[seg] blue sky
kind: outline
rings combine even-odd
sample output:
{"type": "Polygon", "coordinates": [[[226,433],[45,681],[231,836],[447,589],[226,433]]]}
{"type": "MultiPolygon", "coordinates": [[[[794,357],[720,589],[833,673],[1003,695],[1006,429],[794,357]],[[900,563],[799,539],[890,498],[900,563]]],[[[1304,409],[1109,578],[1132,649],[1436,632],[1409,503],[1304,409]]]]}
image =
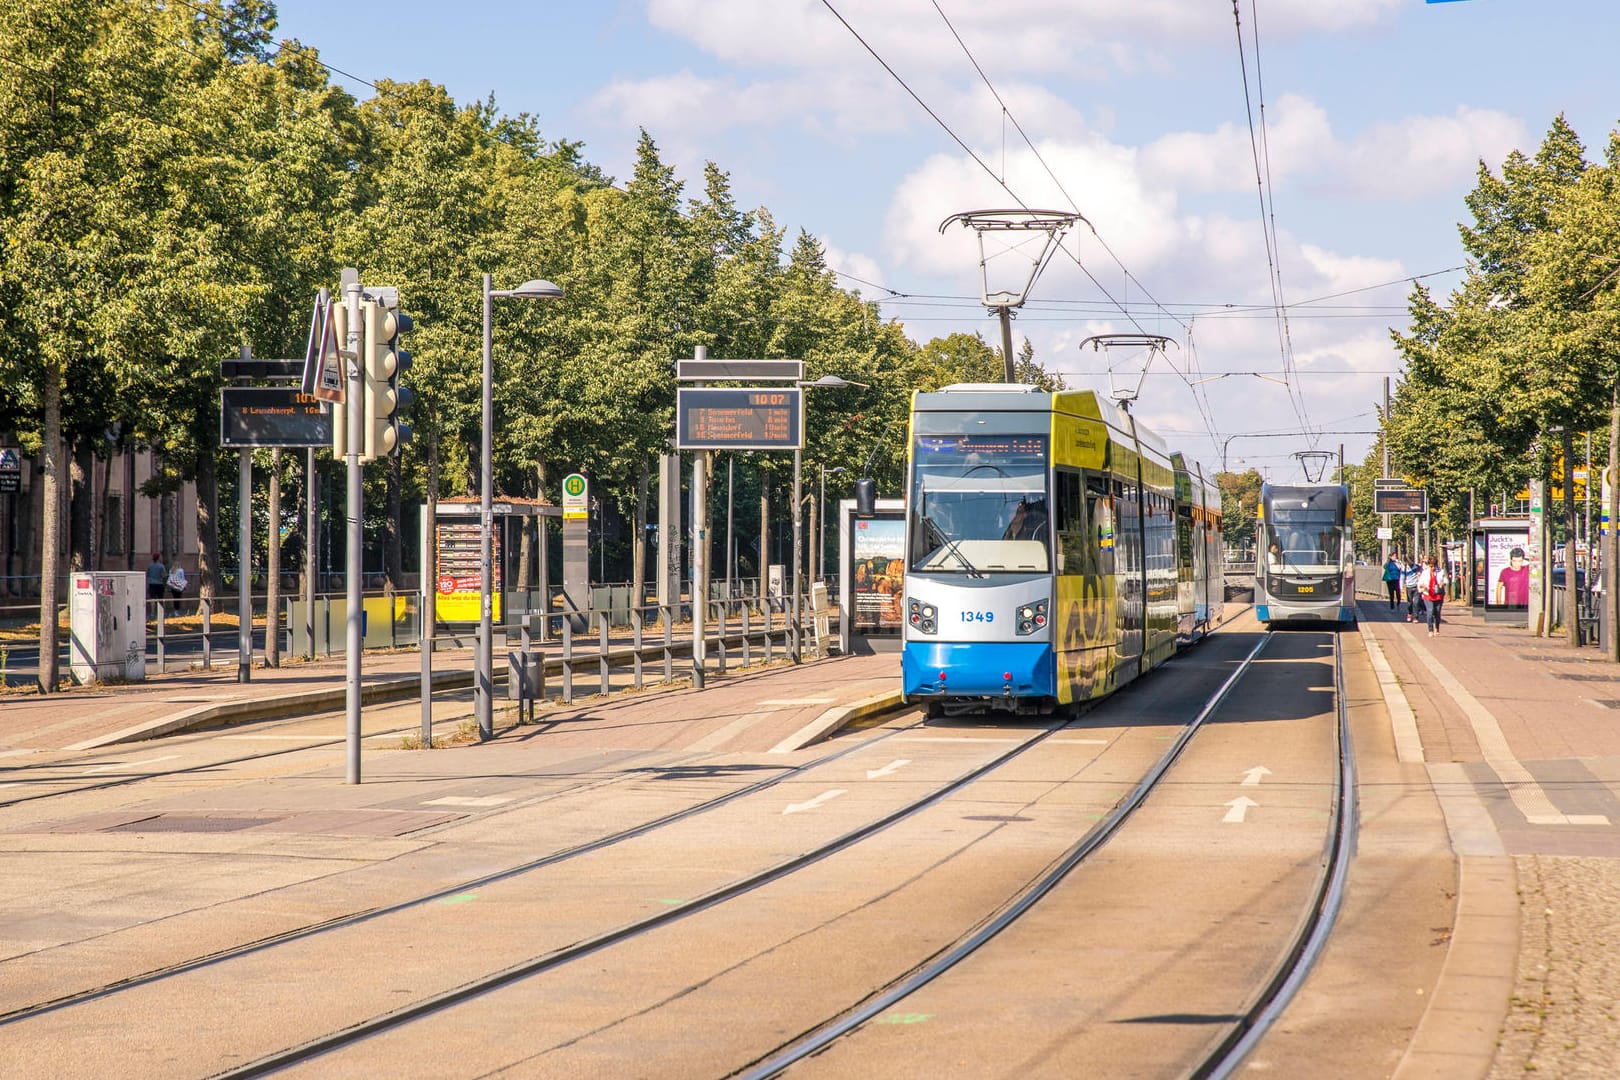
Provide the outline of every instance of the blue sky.
{"type": "Polygon", "coordinates": [[[546,136],[583,140],[587,158],[625,178],[643,126],[696,195],[706,159],[729,171],[739,205],[768,207],[779,225],[810,231],[828,246],[828,262],[918,341],[964,329],[1000,340],[983,307],[973,234],[937,225],[954,212],[1024,204],[1084,214],[1034,286],[1013,330],[1076,387],[1140,386],[1136,415],[1208,466],[1256,467],[1280,482],[1301,477],[1295,451],[1321,448],[1359,463],[1371,444],[1384,377],[1400,374],[1387,330],[1402,326],[1409,279],[1420,275],[1444,297],[1463,259],[1456,231],[1481,158],[1495,170],[1513,148],[1533,154],[1555,115],[1564,114],[1596,158],[1620,122],[1620,75],[1613,60],[1620,10],[1614,0],[1240,0],[1241,38],[1227,0],[831,0],[606,0],[596,4],[395,1],[373,6],[279,0],[280,34],[319,48],[324,62],[365,79],[434,80],[463,102],[494,95],[499,108],[536,115],[546,136]],[[1136,350],[1080,351],[1081,340],[1106,331],[1160,333],[1177,341],[1161,358],[1136,350]],[[1259,125],[1263,102],[1268,209],[1262,214],[1248,115],[1259,125]],[[980,159],[976,163],[854,36],[857,32],[980,159]],[[1285,322],[1271,299],[1277,285],[1288,309],[1285,322]],[[1276,244],[1268,259],[1265,222],[1274,222],[1276,244]]]}

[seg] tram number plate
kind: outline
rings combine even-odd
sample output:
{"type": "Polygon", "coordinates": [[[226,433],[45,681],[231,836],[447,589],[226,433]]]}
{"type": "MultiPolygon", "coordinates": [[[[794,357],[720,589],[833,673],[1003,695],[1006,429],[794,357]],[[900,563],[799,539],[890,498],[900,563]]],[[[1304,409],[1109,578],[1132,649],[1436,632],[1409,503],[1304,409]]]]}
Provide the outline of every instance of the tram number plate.
{"type": "Polygon", "coordinates": [[[1305,594],[1314,593],[1315,587],[1311,585],[1302,585],[1297,587],[1298,593],[1305,594]]]}
{"type": "Polygon", "coordinates": [[[977,611],[965,610],[960,612],[961,621],[966,622],[971,622],[990,623],[994,621],[994,613],[991,611],[977,611]]]}

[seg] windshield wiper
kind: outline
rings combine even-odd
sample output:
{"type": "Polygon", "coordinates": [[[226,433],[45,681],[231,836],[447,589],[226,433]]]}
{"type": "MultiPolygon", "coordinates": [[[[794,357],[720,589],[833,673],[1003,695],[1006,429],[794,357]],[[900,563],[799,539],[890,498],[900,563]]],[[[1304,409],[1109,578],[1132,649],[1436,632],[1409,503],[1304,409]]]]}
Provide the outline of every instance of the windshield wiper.
{"type": "Polygon", "coordinates": [[[971,577],[984,578],[985,574],[972,564],[960,550],[959,541],[947,537],[936,523],[928,515],[922,514],[921,520],[929,532],[940,541],[940,546],[946,548],[949,554],[956,558],[971,577]]]}

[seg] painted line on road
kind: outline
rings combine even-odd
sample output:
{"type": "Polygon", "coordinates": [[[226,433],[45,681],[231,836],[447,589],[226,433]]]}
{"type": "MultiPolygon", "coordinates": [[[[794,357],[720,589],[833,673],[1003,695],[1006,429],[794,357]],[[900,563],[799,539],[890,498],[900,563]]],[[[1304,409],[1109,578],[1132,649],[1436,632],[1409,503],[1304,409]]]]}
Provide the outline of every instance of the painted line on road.
{"type": "Polygon", "coordinates": [[[1424,753],[1413,711],[1379,643],[1365,621],[1360,621],[1358,625],[1368,657],[1381,690],[1390,719],[1392,732],[1396,745],[1398,761],[1406,763],[1423,763],[1424,753]]]}
{"type": "Polygon", "coordinates": [[[168,755],[132,762],[121,762],[92,767],[83,770],[88,773],[96,773],[117,770],[135,769],[143,766],[175,759],[182,755],[168,755]]]}
{"type": "Polygon", "coordinates": [[[1496,773],[1516,807],[1529,823],[1535,825],[1608,825],[1610,820],[1604,815],[1567,815],[1559,811],[1540,784],[1514,754],[1496,717],[1455,678],[1414,635],[1410,645],[1426,667],[1467,716],[1487,765],[1496,773]]]}

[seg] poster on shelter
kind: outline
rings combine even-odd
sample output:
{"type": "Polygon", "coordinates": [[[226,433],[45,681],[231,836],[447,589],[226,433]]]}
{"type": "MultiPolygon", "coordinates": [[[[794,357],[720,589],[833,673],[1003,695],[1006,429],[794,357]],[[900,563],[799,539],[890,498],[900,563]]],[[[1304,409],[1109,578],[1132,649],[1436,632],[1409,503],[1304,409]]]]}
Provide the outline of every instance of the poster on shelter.
{"type": "Polygon", "coordinates": [[[1507,532],[1488,532],[1486,536],[1485,571],[1486,607],[1524,611],[1528,610],[1531,569],[1526,550],[1527,532],[1516,530],[1507,532]]]}
{"type": "Polygon", "coordinates": [[[905,523],[902,517],[856,518],[853,523],[852,559],[853,595],[852,629],[856,632],[897,631],[903,626],[902,618],[904,563],[903,558],[905,523]]]}

